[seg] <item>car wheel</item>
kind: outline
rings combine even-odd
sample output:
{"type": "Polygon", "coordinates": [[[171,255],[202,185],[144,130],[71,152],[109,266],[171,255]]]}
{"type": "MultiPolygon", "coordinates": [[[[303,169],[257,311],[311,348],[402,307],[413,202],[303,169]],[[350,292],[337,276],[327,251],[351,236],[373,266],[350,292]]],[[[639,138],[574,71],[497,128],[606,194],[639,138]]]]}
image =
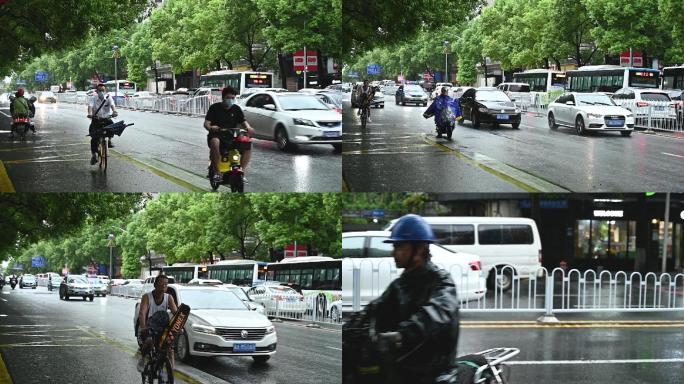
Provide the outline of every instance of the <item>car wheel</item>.
{"type": "Polygon", "coordinates": [[[335,322],[339,322],[339,311],[336,306],[331,307],[330,316],[334,323],[335,322]]]}
{"type": "Polygon", "coordinates": [[[404,101],[402,101],[402,105],[405,106],[406,106],[406,102],[404,101]]]}
{"type": "Polygon", "coordinates": [[[32,286],[32,289],[36,289],[35,285],[33,288],[32,286]]]}
{"type": "Polygon", "coordinates": [[[262,364],[266,362],[270,359],[270,356],[268,355],[264,355],[266,356],[252,356],[252,357],[256,363],[262,364]]]}
{"type": "Polygon", "coordinates": [[[621,135],[624,137],[630,137],[632,132],[633,131],[621,131],[621,135]]]}
{"type": "Polygon", "coordinates": [[[189,363],[192,357],[190,353],[190,346],[188,340],[187,334],[183,331],[177,341],[176,348],[176,352],[179,358],[184,362],[189,363]]]}
{"type": "Polygon", "coordinates": [[[512,123],[513,130],[514,129],[519,129],[521,123],[519,122],[514,122],[516,123],[512,123]]]}
{"type": "Polygon", "coordinates": [[[549,113],[548,118],[548,125],[550,129],[554,130],[558,128],[558,126],[555,121],[555,117],[554,117],[553,113],[549,113]]]}
{"type": "Polygon", "coordinates": [[[341,152],[342,150],[342,144],[332,144],[333,147],[335,152],[341,152]]]}
{"type": "Polygon", "coordinates": [[[291,144],[285,128],[281,126],[279,126],[276,131],[276,141],[278,148],[282,151],[286,151],[290,149],[292,145],[291,144]]]}
{"type": "Polygon", "coordinates": [[[85,296],[82,297],[84,302],[85,301],[87,300],[87,297],[85,296]]]}
{"type": "Polygon", "coordinates": [[[92,295],[90,296],[89,297],[89,301],[91,301],[91,303],[94,299],[94,296],[92,295]]]}
{"type": "Polygon", "coordinates": [[[472,119],[473,127],[475,128],[479,128],[481,124],[480,121],[479,113],[477,112],[473,112],[472,115],[472,119]]]}
{"type": "Polygon", "coordinates": [[[583,120],[582,116],[578,116],[576,120],[575,127],[578,135],[583,135],[586,133],[584,120],[583,120]]]}
{"type": "Polygon", "coordinates": [[[69,296],[67,292],[65,292],[64,296],[64,300],[67,300],[68,301],[70,297],[69,296]]]}

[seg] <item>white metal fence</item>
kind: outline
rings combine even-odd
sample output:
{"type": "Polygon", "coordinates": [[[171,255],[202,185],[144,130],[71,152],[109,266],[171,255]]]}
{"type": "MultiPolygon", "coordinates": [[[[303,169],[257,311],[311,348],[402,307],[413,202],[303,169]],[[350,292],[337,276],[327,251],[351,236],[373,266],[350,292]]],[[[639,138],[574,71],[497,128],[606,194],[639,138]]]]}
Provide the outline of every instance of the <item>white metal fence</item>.
{"type": "Polygon", "coordinates": [[[341,324],[342,306],[341,300],[330,303],[326,302],[323,296],[310,296],[299,302],[293,302],[282,300],[278,300],[262,303],[265,307],[267,316],[277,319],[297,320],[307,322],[314,324],[318,323],[341,324]]]}
{"type": "MultiPolygon", "coordinates": [[[[558,268],[550,271],[544,268],[526,273],[522,273],[509,266],[498,270],[497,279],[510,279],[510,289],[504,290],[502,284],[497,284],[497,288],[489,290],[485,295],[467,300],[460,296],[462,312],[529,312],[550,315],[557,313],[582,312],[643,312],[680,311],[684,310],[684,274],[666,274],[627,272],[565,270],[558,268]]],[[[391,268],[375,268],[374,274],[369,278],[366,274],[362,280],[361,265],[355,263],[352,273],[352,292],[343,293],[343,297],[347,298],[351,297],[351,309],[355,311],[361,309],[367,302],[364,298],[374,298],[379,297],[387,286],[396,277],[396,268],[393,274],[391,268]]],[[[459,275],[466,279],[468,275],[451,272],[457,287],[469,286],[467,281],[458,281],[459,275]]]]}
{"type": "Polygon", "coordinates": [[[114,285],[110,286],[110,295],[123,297],[126,298],[133,298],[138,299],[142,297],[142,285],[134,284],[126,284],[124,285],[114,285]]]}
{"type": "MultiPolygon", "coordinates": [[[[133,97],[127,97],[115,100],[118,107],[139,111],[159,112],[160,113],[198,116],[202,116],[206,115],[210,105],[221,100],[216,95],[206,95],[194,97],[189,97],[186,95],[153,95],[155,96],[133,97]]],[[[78,95],[74,93],[61,93],[57,95],[59,101],[63,102],[81,104],[86,104],[90,101],[90,96],[78,95]]]]}

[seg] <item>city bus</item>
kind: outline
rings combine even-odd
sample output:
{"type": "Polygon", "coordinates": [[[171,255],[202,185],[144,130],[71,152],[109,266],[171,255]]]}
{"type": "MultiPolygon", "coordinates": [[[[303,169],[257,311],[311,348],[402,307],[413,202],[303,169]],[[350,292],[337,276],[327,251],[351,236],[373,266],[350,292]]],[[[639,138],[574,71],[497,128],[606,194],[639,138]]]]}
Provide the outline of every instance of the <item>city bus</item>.
{"type": "Polygon", "coordinates": [[[107,89],[107,91],[115,101],[121,100],[125,97],[132,97],[136,93],[137,89],[136,84],[128,80],[111,80],[104,83],[107,89]]]}
{"type": "Polygon", "coordinates": [[[163,274],[174,278],[176,283],[188,283],[190,280],[200,278],[206,278],[207,271],[207,267],[192,263],[175,263],[170,266],[162,266],[162,272],[163,274]]]}
{"type": "Polygon", "coordinates": [[[613,65],[596,65],[594,66],[583,66],[576,70],[567,71],[567,90],[573,92],[599,92],[614,93],[619,89],[628,87],[641,88],[649,88],[658,89],[660,85],[660,73],[657,69],[641,68],[629,68],[613,65]]]}
{"type": "Polygon", "coordinates": [[[222,88],[230,86],[237,90],[240,94],[244,93],[246,89],[263,88],[273,88],[273,82],[274,74],[270,72],[257,72],[245,71],[222,70],[210,72],[200,77],[200,87],[213,88],[222,88]]]}
{"type": "Polygon", "coordinates": [[[312,310],[315,296],[318,311],[325,314],[334,320],[339,320],[341,316],[342,284],[342,260],[323,256],[303,256],[286,258],[279,262],[268,264],[267,280],[289,283],[299,286],[308,304],[312,310]]]}
{"type": "Polygon", "coordinates": [[[530,85],[530,95],[532,104],[547,105],[552,100],[563,93],[566,85],[566,75],[564,72],[550,69],[533,69],[513,74],[513,83],[525,83],[530,85]]]}
{"type": "Polygon", "coordinates": [[[216,279],[221,281],[226,284],[234,284],[234,285],[251,287],[262,281],[266,280],[267,262],[250,260],[223,260],[211,265],[207,266],[208,279],[216,279]]]}
{"type": "Polygon", "coordinates": [[[663,75],[662,90],[684,90],[684,65],[680,66],[674,67],[665,67],[663,70],[663,75]]]}

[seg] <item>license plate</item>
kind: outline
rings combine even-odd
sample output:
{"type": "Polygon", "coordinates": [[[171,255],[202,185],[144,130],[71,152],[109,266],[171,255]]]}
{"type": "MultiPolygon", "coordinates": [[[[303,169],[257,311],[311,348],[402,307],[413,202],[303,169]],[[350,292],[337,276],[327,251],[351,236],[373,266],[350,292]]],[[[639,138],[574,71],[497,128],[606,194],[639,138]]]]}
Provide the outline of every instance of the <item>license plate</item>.
{"type": "Polygon", "coordinates": [[[496,118],[498,119],[496,120],[508,120],[508,115],[504,114],[497,114],[496,118]]]}
{"type": "Polygon", "coordinates": [[[235,343],[233,346],[233,352],[239,353],[254,352],[256,351],[256,347],[255,343],[235,343]]]}
{"type": "Polygon", "coordinates": [[[607,126],[621,126],[623,125],[623,121],[619,120],[607,120],[607,126]]]}
{"type": "Polygon", "coordinates": [[[660,106],[656,106],[654,109],[657,111],[663,111],[664,109],[664,107],[660,106]]]}
{"type": "Polygon", "coordinates": [[[324,134],[325,137],[338,137],[340,136],[340,132],[336,131],[325,131],[324,134]]]}

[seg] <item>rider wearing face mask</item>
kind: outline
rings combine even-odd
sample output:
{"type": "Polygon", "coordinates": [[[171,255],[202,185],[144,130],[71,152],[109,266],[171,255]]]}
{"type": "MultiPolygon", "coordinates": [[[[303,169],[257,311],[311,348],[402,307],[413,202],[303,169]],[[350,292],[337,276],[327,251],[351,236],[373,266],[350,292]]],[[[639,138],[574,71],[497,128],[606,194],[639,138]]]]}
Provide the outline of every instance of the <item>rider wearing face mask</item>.
{"type": "MultiPolygon", "coordinates": [[[[99,136],[96,134],[96,129],[100,126],[104,127],[113,123],[109,116],[114,117],[118,116],[115,106],[114,100],[106,92],[106,88],[104,84],[101,83],[97,85],[96,93],[92,98],[88,105],[88,117],[93,119],[89,128],[89,133],[91,136],[91,164],[97,164],[97,152],[99,136]]],[[[113,145],[110,138],[108,141],[108,145],[111,149],[113,145]]]]}
{"type": "MultiPolygon", "coordinates": [[[[222,102],[215,103],[211,105],[205,118],[204,127],[208,132],[207,139],[207,143],[210,149],[211,164],[214,169],[214,176],[215,180],[221,182],[222,176],[219,170],[220,156],[220,145],[219,132],[220,128],[237,128],[238,126],[248,131],[249,135],[253,133],[253,129],[246,120],[243,111],[236,103],[237,91],[233,88],[229,86],[222,89],[222,102]]],[[[242,170],[245,171],[251,157],[251,142],[250,149],[242,149],[242,170]]]]}

